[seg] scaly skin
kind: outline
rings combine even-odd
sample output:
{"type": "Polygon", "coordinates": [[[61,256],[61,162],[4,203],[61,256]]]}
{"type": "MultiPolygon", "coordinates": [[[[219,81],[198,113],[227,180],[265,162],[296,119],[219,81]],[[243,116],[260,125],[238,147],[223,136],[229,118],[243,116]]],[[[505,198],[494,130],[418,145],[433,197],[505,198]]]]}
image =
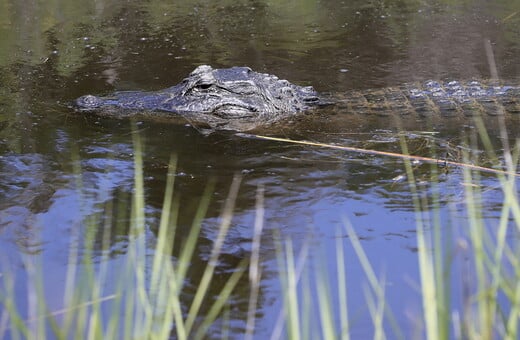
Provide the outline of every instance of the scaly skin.
{"type": "Polygon", "coordinates": [[[262,124],[267,124],[307,109],[316,104],[319,100],[318,95],[312,87],[301,87],[290,83],[286,80],[281,80],[272,75],[255,72],[246,67],[234,67],[226,69],[214,69],[209,66],[204,65],[196,68],[190,75],[177,85],[163,90],[151,92],[117,92],[108,97],[98,97],[89,95],[78,98],[75,104],[79,111],[91,111],[103,115],[118,117],[125,117],[144,112],[148,115],[153,116],[164,117],[172,113],[179,115],[198,123],[205,123],[215,129],[247,130],[262,124]]]}
{"type": "Polygon", "coordinates": [[[397,114],[403,116],[415,114],[424,117],[438,117],[494,115],[520,113],[520,87],[506,86],[500,86],[496,82],[488,81],[479,82],[475,81],[461,82],[456,81],[444,82],[428,81],[421,84],[408,84],[397,87],[349,92],[336,96],[337,102],[346,111],[361,114],[372,114],[385,116],[397,114]]]}
{"type": "Polygon", "coordinates": [[[224,69],[214,69],[206,65],[196,68],[190,75],[177,85],[163,90],[150,92],[117,92],[107,97],[99,97],[88,95],[78,98],[75,103],[77,110],[92,112],[101,115],[116,117],[126,117],[138,114],[162,119],[174,116],[181,116],[192,122],[205,124],[214,129],[220,129],[245,131],[283,119],[316,106],[334,103],[342,110],[361,114],[394,115],[446,116],[463,115],[467,116],[487,114],[492,115],[515,113],[520,112],[520,87],[503,86],[490,82],[441,82],[429,81],[422,84],[415,84],[372,90],[349,92],[321,98],[312,87],[301,87],[272,75],[255,72],[246,67],[235,67],[224,69]]]}

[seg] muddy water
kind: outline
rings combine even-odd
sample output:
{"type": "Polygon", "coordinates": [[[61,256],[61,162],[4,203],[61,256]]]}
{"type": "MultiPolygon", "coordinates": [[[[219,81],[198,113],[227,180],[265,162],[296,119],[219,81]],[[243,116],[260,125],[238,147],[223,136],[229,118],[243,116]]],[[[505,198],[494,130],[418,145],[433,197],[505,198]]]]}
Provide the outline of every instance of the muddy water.
{"type": "MultiPolygon", "coordinates": [[[[483,79],[496,75],[506,82],[518,83],[520,76],[520,7],[515,1],[312,1],[294,2],[264,1],[182,1],[172,4],[166,1],[118,1],[31,3],[0,0],[0,241],[2,260],[22,283],[15,290],[23,316],[27,313],[26,273],[21,259],[41,254],[51,309],[59,310],[70,238],[84,231],[86,217],[103,212],[107,203],[126,203],[133,187],[133,156],[132,131],[130,122],[79,116],[68,107],[71,100],[86,93],[105,94],[115,90],[152,90],[174,85],[201,63],[221,67],[246,65],[301,85],[312,85],[320,92],[333,93],[382,87],[430,79],[483,79]],[[78,193],[78,176],[84,192],[78,193]]],[[[166,180],[167,164],[172,153],[179,157],[175,190],[182,200],[178,225],[188,231],[209,178],[217,182],[193,262],[194,278],[205,263],[216,232],[220,211],[233,177],[240,174],[242,181],[220,275],[250,253],[257,186],[265,186],[265,241],[262,248],[263,272],[256,333],[261,337],[271,335],[281,304],[271,233],[274,229],[293,241],[297,248],[309,241],[322,259],[332,259],[337,233],[347,241],[343,225],[346,218],[354,226],[377,273],[385,274],[387,299],[404,334],[411,334],[416,326],[413,316],[421,311],[420,296],[413,288],[419,281],[416,256],[415,211],[407,182],[401,180],[405,168],[399,159],[247,138],[231,133],[203,134],[187,124],[143,121],[136,124],[143,139],[145,186],[150,240],[155,237],[166,180]]],[[[470,123],[428,125],[407,121],[395,126],[382,119],[351,118],[346,112],[329,107],[256,133],[397,152],[401,151],[397,127],[403,127],[412,152],[439,157],[467,150],[475,130],[470,123]]],[[[439,188],[430,186],[430,167],[416,165],[420,191],[425,195],[438,190],[441,204],[424,209],[440,212],[445,238],[456,238],[466,226],[462,170],[453,167],[439,176],[439,188]]],[[[355,338],[370,337],[373,331],[363,290],[366,279],[348,241],[346,243],[349,298],[352,320],[352,334],[355,338]]],[[[490,226],[497,223],[502,196],[492,175],[483,175],[486,190],[483,217],[490,226]]],[[[232,318],[238,335],[243,328],[248,293],[234,295],[232,318]]],[[[112,237],[109,252],[114,265],[125,255],[127,229],[123,228],[112,237]]],[[[499,154],[503,145],[497,129],[492,129],[493,144],[499,154]]],[[[507,125],[511,143],[518,135],[517,122],[507,125]]],[[[335,263],[325,261],[333,273],[335,263]]],[[[454,301],[461,299],[455,291],[454,301]]]]}

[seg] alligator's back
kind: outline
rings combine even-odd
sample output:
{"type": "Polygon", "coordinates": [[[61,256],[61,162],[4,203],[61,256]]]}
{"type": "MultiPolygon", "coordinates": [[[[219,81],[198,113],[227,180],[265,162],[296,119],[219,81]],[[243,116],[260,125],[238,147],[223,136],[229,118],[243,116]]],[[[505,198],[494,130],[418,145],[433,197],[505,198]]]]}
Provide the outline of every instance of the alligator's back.
{"type": "Polygon", "coordinates": [[[520,114],[520,87],[499,85],[496,81],[472,81],[464,82],[452,81],[446,82],[429,81],[418,84],[407,84],[401,86],[359,91],[350,91],[337,96],[338,104],[342,110],[363,115],[369,115],[386,116],[390,115],[428,117],[461,117],[482,116],[511,115],[520,114]]]}

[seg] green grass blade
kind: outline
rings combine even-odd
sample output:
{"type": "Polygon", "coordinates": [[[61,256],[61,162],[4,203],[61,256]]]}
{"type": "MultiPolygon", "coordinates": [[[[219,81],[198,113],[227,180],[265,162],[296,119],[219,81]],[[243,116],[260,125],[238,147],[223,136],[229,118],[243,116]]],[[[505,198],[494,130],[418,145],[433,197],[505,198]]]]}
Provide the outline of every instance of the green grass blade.
{"type": "Polygon", "coordinates": [[[336,273],[338,280],[337,285],[338,283],[339,310],[340,316],[341,338],[345,340],[350,340],[349,328],[347,296],[347,285],[346,274],[345,267],[346,269],[344,250],[344,246],[343,239],[339,230],[338,229],[336,236],[336,255],[337,273],[336,273]]]}
{"type": "Polygon", "coordinates": [[[300,331],[301,327],[299,319],[299,303],[297,289],[297,284],[298,280],[296,272],[296,268],[293,253],[292,243],[289,238],[286,242],[286,256],[285,260],[287,273],[287,285],[285,293],[286,295],[286,308],[289,322],[288,329],[288,338],[293,339],[301,339],[300,331]]]}
{"type": "Polygon", "coordinates": [[[205,296],[210,283],[221,252],[221,249],[230,226],[234,208],[240,185],[241,179],[240,177],[234,177],[228,196],[225,203],[221,217],[222,220],[217,237],[210,255],[209,262],[203,274],[193,301],[190,307],[185,324],[187,334],[190,334],[204,297],[205,296]]]}
{"type": "Polygon", "coordinates": [[[250,291],[250,295],[248,305],[245,340],[252,340],[254,332],[255,322],[255,317],[260,286],[261,273],[260,258],[260,246],[263,226],[264,224],[264,187],[260,185],[258,186],[256,196],[256,211],[254,229],[254,233],[251,248],[251,255],[249,275],[250,291]]]}
{"type": "Polygon", "coordinates": [[[209,204],[210,200],[215,184],[214,180],[211,180],[208,184],[203,194],[200,202],[188,236],[184,242],[179,258],[176,270],[177,283],[177,287],[182,287],[188,269],[191,264],[191,260],[195,249],[202,225],[203,218],[205,217],[209,204]]]}
{"type": "Polygon", "coordinates": [[[317,265],[316,273],[316,285],[318,300],[319,314],[321,325],[322,337],[325,339],[335,339],[334,314],[331,303],[330,290],[330,284],[328,280],[329,275],[326,269],[326,265],[317,265]]]}
{"type": "MultiPolygon", "coordinates": [[[[2,333],[9,331],[13,340],[26,339],[29,337],[29,331],[27,326],[17,309],[16,302],[13,298],[15,296],[14,292],[15,278],[8,273],[2,271],[0,278],[2,279],[6,294],[0,293],[0,304],[3,308],[2,319],[6,320],[6,326],[1,329],[2,333]]],[[[7,268],[7,265],[3,266],[7,268]]]]}
{"type": "Polygon", "coordinates": [[[225,305],[234,289],[245,272],[250,259],[245,258],[239,263],[237,267],[229,278],[219,294],[217,299],[214,302],[205,317],[202,323],[198,328],[195,334],[194,339],[203,339],[206,333],[210,326],[216,319],[221,312],[224,306],[225,305]]]}
{"type": "MultiPolygon", "coordinates": [[[[404,162],[415,210],[418,254],[419,260],[419,267],[421,282],[423,314],[426,324],[426,333],[427,339],[432,340],[440,339],[440,336],[445,334],[442,330],[443,327],[439,326],[438,312],[441,308],[438,306],[439,298],[435,283],[436,283],[434,260],[430,254],[425,228],[423,221],[424,219],[421,212],[423,211],[421,203],[415,183],[415,179],[410,161],[404,162]]],[[[401,139],[401,145],[404,154],[409,154],[407,145],[403,139],[401,139]]]]}

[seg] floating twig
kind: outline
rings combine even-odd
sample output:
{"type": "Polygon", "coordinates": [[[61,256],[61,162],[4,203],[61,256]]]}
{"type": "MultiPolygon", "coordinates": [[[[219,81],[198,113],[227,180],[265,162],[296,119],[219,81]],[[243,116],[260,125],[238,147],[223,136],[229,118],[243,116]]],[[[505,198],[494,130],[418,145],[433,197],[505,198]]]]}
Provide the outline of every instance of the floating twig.
{"type": "MultiPolygon", "coordinates": [[[[238,136],[248,138],[252,138],[296,144],[321,147],[345,151],[352,152],[356,152],[366,154],[384,156],[410,160],[413,161],[420,161],[430,163],[438,164],[440,159],[422,156],[410,155],[398,153],[353,147],[337,145],[301,140],[295,140],[284,138],[251,134],[239,133],[238,136]]],[[[520,174],[512,172],[496,169],[470,164],[446,160],[441,160],[443,166],[452,166],[466,168],[479,171],[505,175],[509,175],[517,177],[520,177],[520,174]]]]}

